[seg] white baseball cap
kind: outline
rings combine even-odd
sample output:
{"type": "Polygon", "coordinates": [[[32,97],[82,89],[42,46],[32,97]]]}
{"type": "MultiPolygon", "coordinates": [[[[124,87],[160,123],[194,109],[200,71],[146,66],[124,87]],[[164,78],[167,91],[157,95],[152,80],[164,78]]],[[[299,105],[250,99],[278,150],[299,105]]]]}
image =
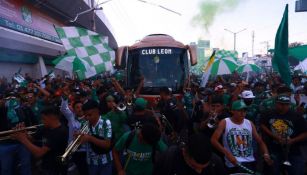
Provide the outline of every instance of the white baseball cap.
{"type": "Polygon", "coordinates": [[[240,97],[244,99],[255,98],[255,96],[254,96],[252,91],[248,90],[246,90],[242,92],[240,96],[240,97]]]}

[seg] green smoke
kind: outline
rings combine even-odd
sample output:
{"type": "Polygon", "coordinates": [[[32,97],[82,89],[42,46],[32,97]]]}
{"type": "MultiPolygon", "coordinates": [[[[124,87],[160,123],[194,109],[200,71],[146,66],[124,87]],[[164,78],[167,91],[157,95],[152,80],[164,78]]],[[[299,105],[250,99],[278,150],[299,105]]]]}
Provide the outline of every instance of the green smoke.
{"type": "Polygon", "coordinates": [[[244,0],[204,0],[200,5],[200,12],[195,16],[194,16],[192,20],[193,24],[195,24],[199,25],[203,27],[208,31],[209,28],[213,23],[217,15],[225,12],[234,10],[239,4],[242,1],[246,1],[244,0]]]}

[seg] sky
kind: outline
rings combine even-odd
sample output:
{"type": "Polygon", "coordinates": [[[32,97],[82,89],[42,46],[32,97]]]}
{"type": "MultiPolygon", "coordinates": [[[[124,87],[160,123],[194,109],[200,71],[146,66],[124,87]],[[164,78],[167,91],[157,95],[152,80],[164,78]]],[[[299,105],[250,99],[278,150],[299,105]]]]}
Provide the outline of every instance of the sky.
{"type": "MultiPolygon", "coordinates": [[[[233,50],[234,35],[224,30],[225,29],[236,32],[246,28],[246,30],[237,34],[237,44],[236,49],[239,53],[246,52],[252,57],[252,33],[254,30],[254,54],[265,54],[267,45],[264,42],[269,42],[270,49],[274,47],[275,35],[283,14],[284,9],[286,4],[289,3],[289,42],[300,42],[307,43],[307,12],[295,13],[295,0],[146,0],[146,1],[164,6],[182,14],[181,16],[158,7],[135,0],[114,0],[102,5],[104,13],[112,26],[114,34],[119,46],[131,45],[147,35],[157,33],[161,33],[170,35],[179,41],[185,44],[198,41],[199,39],[210,40],[211,44],[211,48],[217,48],[229,50],[233,50]],[[208,29],[193,22],[193,18],[200,12],[200,4],[207,1],[214,1],[218,2],[231,1],[237,2],[239,4],[218,12],[208,29]]],[[[95,0],[99,3],[106,0],[95,0]]]]}

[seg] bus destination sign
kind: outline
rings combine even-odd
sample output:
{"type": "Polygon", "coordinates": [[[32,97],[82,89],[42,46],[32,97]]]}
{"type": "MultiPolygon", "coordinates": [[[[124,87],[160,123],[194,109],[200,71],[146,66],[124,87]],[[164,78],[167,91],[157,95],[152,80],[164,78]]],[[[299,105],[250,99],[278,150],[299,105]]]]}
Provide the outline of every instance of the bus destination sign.
{"type": "Polygon", "coordinates": [[[141,55],[168,55],[172,54],[172,49],[160,48],[152,49],[152,48],[150,49],[142,49],[141,51],[141,55]]]}

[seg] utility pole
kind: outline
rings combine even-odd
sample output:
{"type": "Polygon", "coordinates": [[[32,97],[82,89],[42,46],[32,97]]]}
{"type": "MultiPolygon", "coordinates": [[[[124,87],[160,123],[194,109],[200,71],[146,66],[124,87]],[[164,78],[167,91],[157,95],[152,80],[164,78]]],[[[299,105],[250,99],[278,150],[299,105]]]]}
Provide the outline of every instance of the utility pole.
{"type": "Polygon", "coordinates": [[[254,55],[254,43],[255,33],[256,32],[252,31],[252,58],[254,55]]]}
{"type": "Polygon", "coordinates": [[[267,50],[267,54],[268,56],[269,46],[270,48],[269,41],[264,41],[262,42],[261,43],[261,44],[265,44],[266,50],[267,50]]]}
{"type": "Polygon", "coordinates": [[[227,29],[224,29],[224,30],[229,32],[233,34],[234,36],[234,51],[236,51],[236,38],[237,34],[246,30],[246,28],[237,32],[234,32],[227,29]]]}
{"type": "MultiPolygon", "coordinates": [[[[96,15],[95,10],[93,10],[92,13],[92,21],[91,19],[92,23],[92,29],[95,33],[96,31],[96,21],[95,23],[96,19],[95,21],[96,15]]],[[[95,0],[91,0],[91,8],[95,8],[95,0]]]]}

